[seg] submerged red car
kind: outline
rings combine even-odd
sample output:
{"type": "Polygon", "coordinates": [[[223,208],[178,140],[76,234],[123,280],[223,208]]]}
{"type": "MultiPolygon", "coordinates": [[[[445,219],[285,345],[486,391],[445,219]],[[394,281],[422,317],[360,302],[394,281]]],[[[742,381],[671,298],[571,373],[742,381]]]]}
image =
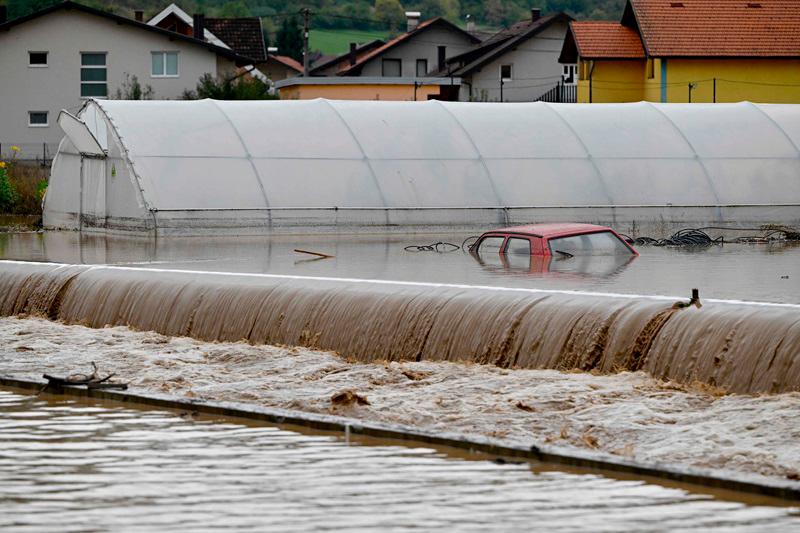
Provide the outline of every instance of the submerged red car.
{"type": "Polygon", "coordinates": [[[482,254],[491,252],[509,255],[524,255],[566,257],[572,257],[578,255],[639,255],[636,251],[618,234],[613,229],[599,225],[575,223],[550,223],[502,228],[486,232],[470,247],[470,251],[482,254]]]}

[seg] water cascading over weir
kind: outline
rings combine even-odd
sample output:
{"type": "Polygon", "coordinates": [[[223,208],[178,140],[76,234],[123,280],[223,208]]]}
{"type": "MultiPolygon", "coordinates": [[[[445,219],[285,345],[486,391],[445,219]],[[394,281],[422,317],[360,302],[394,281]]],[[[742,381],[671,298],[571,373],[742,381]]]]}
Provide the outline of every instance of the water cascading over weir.
{"type": "Polygon", "coordinates": [[[605,373],[642,370],[658,378],[684,383],[698,382],[740,393],[775,393],[800,390],[800,305],[708,301],[700,308],[675,308],[669,298],[417,283],[254,274],[236,274],[0,261],[0,316],[27,314],[93,327],[119,325],[208,341],[235,341],[295,345],[331,350],[363,362],[403,360],[474,362],[513,368],[575,369],[605,373]]]}

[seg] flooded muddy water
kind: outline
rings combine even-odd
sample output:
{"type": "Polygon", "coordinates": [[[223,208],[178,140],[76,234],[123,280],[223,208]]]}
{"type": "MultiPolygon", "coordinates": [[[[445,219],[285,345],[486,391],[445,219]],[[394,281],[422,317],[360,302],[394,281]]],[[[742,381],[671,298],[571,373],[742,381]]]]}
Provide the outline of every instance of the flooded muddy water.
{"type": "Polygon", "coordinates": [[[351,362],[331,352],[295,347],[260,345],[232,342],[206,342],[184,337],[169,337],[151,332],[137,332],[124,327],[91,328],[66,325],[36,318],[0,318],[0,375],[36,380],[44,373],[59,376],[91,371],[91,363],[96,361],[102,375],[113,373],[135,391],[167,394],[203,401],[226,401],[329,415],[443,433],[500,439],[518,446],[552,446],[628,458],[647,464],[664,464],[713,470],[734,478],[788,482],[800,475],[800,428],[796,422],[800,408],[800,392],[755,396],[728,394],[703,386],[687,386],[656,380],[642,372],[621,372],[608,375],[550,370],[509,370],[490,365],[406,361],[370,363],[351,362]],[[351,390],[369,403],[334,403],[333,396],[351,390]]]}
{"type": "Polygon", "coordinates": [[[696,381],[734,393],[776,393],[800,390],[800,306],[795,304],[749,303],[709,300],[696,306],[666,298],[532,289],[316,277],[40,263],[0,260],[0,316],[31,315],[95,327],[122,325],[172,336],[186,336],[206,341],[246,341],[253,344],[291,345],[330,350],[357,361],[449,361],[490,364],[503,368],[548,368],[609,373],[644,370],[657,378],[690,384],[696,381]]]}
{"type": "Polygon", "coordinates": [[[671,530],[786,531],[800,527],[798,509],[721,500],[710,495],[634,480],[622,480],[589,473],[570,473],[527,463],[499,463],[487,460],[469,460],[430,448],[383,443],[345,442],[340,436],[298,432],[289,428],[247,424],[232,420],[196,419],[188,413],[137,410],[112,404],[86,403],[55,396],[34,397],[0,389],[0,528],[4,531],[307,531],[338,530],[359,531],[524,530],[531,529],[570,531],[660,531],[671,530]]]}
{"type": "Polygon", "coordinates": [[[601,257],[541,260],[516,257],[504,260],[498,255],[477,257],[464,253],[406,252],[404,247],[444,241],[460,244],[467,234],[390,234],[344,235],[336,234],[258,237],[198,237],[149,239],[84,235],[74,232],[47,232],[36,234],[0,234],[0,258],[82,264],[111,264],[161,268],[359,278],[574,290],[679,296],[688,295],[691,288],[699,287],[701,297],[791,303],[800,303],[800,244],[728,244],[693,250],[649,247],[640,247],[641,256],[635,258],[601,257]],[[336,256],[329,259],[319,259],[307,254],[295,253],[293,249],[304,249],[336,256]]]}

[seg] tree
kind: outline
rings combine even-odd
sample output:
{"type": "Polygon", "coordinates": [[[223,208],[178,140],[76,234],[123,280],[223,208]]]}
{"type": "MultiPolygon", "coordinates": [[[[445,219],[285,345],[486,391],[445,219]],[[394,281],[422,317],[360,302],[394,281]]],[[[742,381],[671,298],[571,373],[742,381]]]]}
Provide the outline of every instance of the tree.
{"type": "Polygon", "coordinates": [[[269,94],[267,85],[259,80],[248,76],[240,76],[233,78],[214,77],[206,72],[199,80],[195,91],[186,90],[182,95],[182,99],[189,100],[208,98],[219,100],[255,100],[276,99],[277,97],[269,94]]]}
{"type": "Polygon", "coordinates": [[[26,15],[46,8],[61,2],[63,0],[8,0],[7,4],[8,16],[9,20],[21,17],[26,15]]]}
{"type": "Polygon", "coordinates": [[[288,56],[300,62],[303,62],[303,37],[298,20],[294,17],[284,19],[284,20],[276,36],[276,45],[278,49],[278,54],[288,56]]]}
{"type": "Polygon", "coordinates": [[[461,6],[459,0],[422,0],[414,3],[414,9],[420,11],[425,19],[441,16],[455,22],[460,18],[461,6]]]}
{"type": "Polygon", "coordinates": [[[218,13],[219,17],[226,18],[230,18],[247,17],[251,16],[250,10],[243,0],[228,1],[222,6],[218,13]]]}
{"type": "Polygon", "coordinates": [[[484,17],[485,21],[492,25],[499,26],[504,22],[508,14],[508,10],[502,0],[488,0],[485,5],[484,10],[484,17]]]}
{"type": "Polygon", "coordinates": [[[400,0],[375,0],[374,8],[375,18],[384,22],[388,25],[392,32],[396,32],[401,28],[405,20],[404,10],[399,1],[400,0]]]}

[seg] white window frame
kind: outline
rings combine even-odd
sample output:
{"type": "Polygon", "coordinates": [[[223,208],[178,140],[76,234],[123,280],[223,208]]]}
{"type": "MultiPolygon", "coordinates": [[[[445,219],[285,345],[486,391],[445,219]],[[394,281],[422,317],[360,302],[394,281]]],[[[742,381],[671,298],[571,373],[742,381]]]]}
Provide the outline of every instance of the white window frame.
{"type": "Polygon", "coordinates": [[[49,51],[28,50],[29,58],[29,62],[28,64],[29,68],[47,68],[49,65],[49,51]],[[31,63],[31,54],[45,54],[45,64],[35,64],[31,63]]]}
{"type": "MultiPolygon", "coordinates": [[[[81,95],[80,98],[84,100],[92,98],[101,99],[107,99],[109,91],[108,76],[108,51],[82,51],[79,53],[81,58],[80,65],[81,72],[84,69],[104,69],[106,72],[106,81],[86,81],[80,80],[80,84],[81,86],[85,84],[95,85],[106,84],[106,96],[85,96],[81,95]],[[101,54],[105,56],[106,60],[104,65],[83,65],[82,56],[85,54],[101,54]]],[[[79,92],[83,92],[79,88],[79,92]]]]}
{"type": "Polygon", "coordinates": [[[501,64],[499,67],[499,78],[504,82],[514,81],[513,80],[513,64],[501,64]],[[510,73],[511,75],[508,77],[503,77],[503,67],[509,67],[510,73]]]}
{"type": "Polygon", "coordinates": [[[49,111],[45,110],[28,110],[28,127],[35,128],[44,128],[49,127],[49,111]],[[45,114],[46,123],[41,123],[31,123],[31,114],[41,113],[45,114]]]}
{"type": "Polygon", "coordinates": [[[150,77],[153,78],[180,78],[180,56],[178,50],[151,50],[150,77]],[[162,60],[162,65],[164,74],[158,75],[153,73],[152,64],[152,58],[154,54],[161,54],[162,60]],[[176,57],[177,74],[166,74],[167,58],[167,54],[174,53],[176,57]]]}
{"type": "Polygon", "coordinates": [[[576,85],[578,80],[578,65],[574,64],[564,64],[562,71],[562,80],[564,84],[569,85],[576,85]],[[569,78],[571,77],[572,81],[570,83],[569,78]]]}

